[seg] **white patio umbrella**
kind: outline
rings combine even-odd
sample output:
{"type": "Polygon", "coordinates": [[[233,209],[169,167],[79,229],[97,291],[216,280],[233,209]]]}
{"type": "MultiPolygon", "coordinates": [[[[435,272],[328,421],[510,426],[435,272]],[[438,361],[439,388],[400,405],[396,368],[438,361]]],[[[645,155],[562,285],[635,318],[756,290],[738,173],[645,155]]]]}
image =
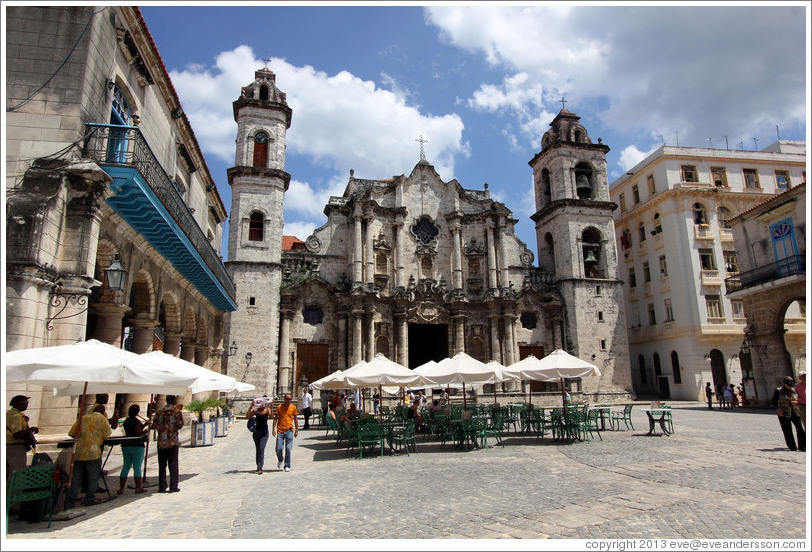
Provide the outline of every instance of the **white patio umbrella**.
{"type": "MultiPolygon", "coordinates": [[[[11,383],[29,383],[53,388],[56,395],[81,395],[80,406],[77,416],[77,428],[75,438],[77,442],[81,432],[81,424],[85,398],[88,393],[152,393],[182,394],[197,381],[198,377],[174,372],[142,356],[96,340],[89,340],[68,345],[27,349],[9,352],[4,355],[6,367],[6,382],[11,383]]],[[[68,481],[69,488],[72,477],[75,455],[75,448],[71,457],[68,481]]]]}
{"type": "Polygon", "coordinates": [[[326,384],[334,380],[339,379],[344,372],[340,370],[338,370],[325,376],[309,384],[311,388],[319,390],[327,389],[331,389],[333,387],[326,387],[326,384]]]}
{"type": "Polygon", "coordinates": [[[506,374],[499,366],[489,365],[471,357],[463,352],[459,352],[453,357],[444,359],[432,367],[426,369],[421,376],[431,384],[444,385],[458,383],[463,384],[463,391],[464,407],[467,408],[467,401],[465,393],[465,384],[483,383],[495,383],[508,380],[517,380],[518,378],[511,374],[506,374]]]}
{"type": "Polygon", "coordinates": [[[593,376],[601,376],[600,370],[594,365],[568,353],[561,349],[557,349],[539,360],[533,354],[505,368],[505,372],[524,380],[544,381],[548,382],[561,381],[562,397],[566,409],[564,378],[569,378],[593,376]]]}
{"type": "Polygon", "coordinates": [[[252,391],[256,389],[255,385],[254,385],[239,381],[236,381],[234,392],[235,391],[239,393],[245,392],[252,391]]]}

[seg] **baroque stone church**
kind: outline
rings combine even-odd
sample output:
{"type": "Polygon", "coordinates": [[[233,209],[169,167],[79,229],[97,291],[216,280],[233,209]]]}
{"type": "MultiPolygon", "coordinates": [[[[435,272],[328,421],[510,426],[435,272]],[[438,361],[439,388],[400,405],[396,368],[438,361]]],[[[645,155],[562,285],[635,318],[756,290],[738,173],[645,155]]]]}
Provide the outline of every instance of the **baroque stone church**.
{"type": "MultiPolygon", "coordinates": [[[[562,108],[542,138],[541,151],[530,162],[535,182],[538,267],[534,266],[535,254],[515,235],[513,213],[503,204],[492,199],[488,190],[465,189],[457,180],[443,181],[423,153],[410,173],[383,179],[358,179],[352,170],[343,196],[331,197],[324,210],[328,221],[305,240],[304,247],[283,250],[283,198],[291,176],[284,171],[285,135],[293,114],[271,71],[264,67],[233,104],[237,132],[235,166],[228,171],[232,194],[228,269],[236,284],[238,309],[229,315],[227,342],[237,343],[240,353],[227,358],[227,372],[270,396],[291,390],[295,397],[302,385],[380,353],[410,368],[463,351],[480,360],[510,365],[530,354],[540,358],[559,347],[598,366],[603,375],[566,382],[570,392],[592,402],[630,399],[631,381],[625,318],[622,309],[622,282],[618,279],[612,213],[616,205],[609,200],[605,155],[609,147],[592,141],[576,114],[562,108]]],[[[556,392],[556,384],[532,383],[532,390],[541,392],[556,392]]],[[[521,384],[504,383],[502,392],[522,393],[521,384]]]]}

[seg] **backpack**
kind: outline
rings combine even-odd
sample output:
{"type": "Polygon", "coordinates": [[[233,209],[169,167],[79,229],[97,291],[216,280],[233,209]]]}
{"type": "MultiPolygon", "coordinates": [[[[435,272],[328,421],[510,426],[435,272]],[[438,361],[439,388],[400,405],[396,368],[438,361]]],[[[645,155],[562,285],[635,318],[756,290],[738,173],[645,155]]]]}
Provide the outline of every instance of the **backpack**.
{"type": "Polygon", "coordinates": [[[250,432],[254,432],[256,427],[256,421],[255,417],[252,417],[248,419],[247,423],[247,427],[250,432]]]}

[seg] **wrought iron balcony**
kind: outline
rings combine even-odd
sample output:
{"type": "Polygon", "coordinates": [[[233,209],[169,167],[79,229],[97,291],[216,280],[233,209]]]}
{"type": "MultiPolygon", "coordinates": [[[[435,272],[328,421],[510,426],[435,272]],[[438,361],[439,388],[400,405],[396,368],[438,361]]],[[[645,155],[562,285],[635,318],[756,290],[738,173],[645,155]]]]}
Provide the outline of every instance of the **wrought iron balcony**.
{"type": "Polygon", "coordinates": [[[805,274],[805,254],[793,256],[741,273],[736,276],[728,278],[725,281],[727,292],[728,294],[792,275],[799,274],[805,274]]]}
{"type": "Polygon", "coordinates": [[[174,266],[220,309],[229,311],[235,309],[235,286],[219,256],[213,248],[167,174],[152,151],[138,127],[88,123],[82,157],[94,160],[113,176],[115,196],[108,199],[108,203],[132,226],[147,238],[150,244],[172,262],[174,266]]]}

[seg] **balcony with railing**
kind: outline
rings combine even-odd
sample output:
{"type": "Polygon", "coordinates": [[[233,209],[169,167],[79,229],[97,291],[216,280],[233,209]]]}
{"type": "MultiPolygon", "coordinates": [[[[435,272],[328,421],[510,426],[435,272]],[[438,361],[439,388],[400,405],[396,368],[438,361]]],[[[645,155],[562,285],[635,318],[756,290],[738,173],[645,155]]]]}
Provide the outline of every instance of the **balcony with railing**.
{"type": "Polygon", "coordinates": [[[789,257],[756,268],[726,279],[725,282],[728,295],[729,294],[759,285],[769,283],[793,275],[805,275],[805,253],[789,257]]]}
{"type": "Polygon", "coordinates": [[[115,181],[110,185],[114,193],[106,202],[131,226],[137,231],[186,278],[220,310],[231,311],[236,309],[235,287],[220,258],[199,226],[171,180],[149,146],[138,127],[88,123],[82,157],[96,161],[115,181]]]}

